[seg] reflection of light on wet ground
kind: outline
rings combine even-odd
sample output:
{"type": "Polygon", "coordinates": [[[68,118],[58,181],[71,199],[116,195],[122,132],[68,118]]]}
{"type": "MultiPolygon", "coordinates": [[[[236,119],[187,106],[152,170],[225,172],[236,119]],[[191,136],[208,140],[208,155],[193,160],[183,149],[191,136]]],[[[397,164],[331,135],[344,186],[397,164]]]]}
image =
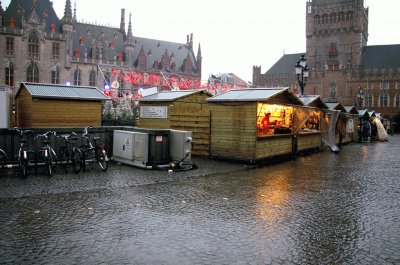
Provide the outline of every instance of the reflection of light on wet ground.
{"type": "Polygon", "coordinates": [[[273,221],[279,218],[283,215],[284,209],[287,205],[290,193],[289,188],[289,183],[288,176],[281,174],[275,174],[266,180],[264,184],[257,190],[256,195],[256,207],[254,210],[257,217],[264,220],[273,221]]]}
{"type": "Polygon", "coordinates": [[[365,146],[364,145],[361,149],[361,153],[363,158],[363,161],[366,162],[369,160],[369,151],[367,147],[365,146]]]}

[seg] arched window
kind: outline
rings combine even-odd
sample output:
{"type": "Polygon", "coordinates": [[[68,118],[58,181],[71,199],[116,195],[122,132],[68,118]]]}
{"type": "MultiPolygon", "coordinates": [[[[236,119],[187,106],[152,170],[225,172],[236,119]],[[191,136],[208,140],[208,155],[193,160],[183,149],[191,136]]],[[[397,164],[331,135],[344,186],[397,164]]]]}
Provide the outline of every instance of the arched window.
{"type": "Polygon", "coordinates": [[[400,107],[400,95],[398,94],[397,93],[394,99],[394,107],[400,107]]]}
{"type": "Polygon", "coordinates": [[[368,107],[374,107],[373,94],[372,90],[366,90],[365,95],[365,105],[363,106],[368,107]]]}
{"type": "Polygon", "coordinates": [[[14,83],[14,67],[12,63],[11,62],[7,62],[5,69],[5,84],[9,86],[9,87],[13,87],[14,83]]]}
{"type": "Polygon", "coordinates": [[[38,83],[39,81],[39,68],[37,64],[33,62],[31,62],[27,69],[27,81],[29,82],[38,83]]]}
{"type": "Polygon", "coordinates": [[[387,90],[381,90],[380,99],[380,107],[388,107],[388,94],[387,90]]]}
{"type": "Polygon", "coordinates": [[[80,69],[76,69],[74,72],[74,85],[79,86],[81,85],[81,71],[80,69]]]}
{"type": "Polygon", "coordinates": [[[96,72],[93,70],[92,69],[89,75],[89,86],[94,86],[98,85],[95,83],[97,83],[96,80],[96,72]]]}
{"type": "Polygon", "coordinates": [[[28,54],[30,58],[37,59],[39,58],[39,39],[38,34],[34,31],[33,31],[29,34],[28,41],[28,54]]]}
{"type": "Polygon", "coordinates": [[[60,72],[58,67],[56,66],[54,66],[51,70],[51,83],[54,84],[60,84],[60,72]]]}

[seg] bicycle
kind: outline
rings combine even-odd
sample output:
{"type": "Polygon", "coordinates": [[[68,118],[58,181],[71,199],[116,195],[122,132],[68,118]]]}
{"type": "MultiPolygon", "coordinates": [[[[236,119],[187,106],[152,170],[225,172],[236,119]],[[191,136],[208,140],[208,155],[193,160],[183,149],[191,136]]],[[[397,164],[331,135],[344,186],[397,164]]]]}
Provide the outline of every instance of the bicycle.
{"type": "Polygon", "coordinates": [[[104,144],[97,144],[97,140],[101,139],[99,138],[101,137],[93,137],[92,139],[94,144],[92,144],[88,131],[89,128],[93,128],[90,126],[88,126],[84,128],[84,133],[83,131],[82,137],[86,143],[85,145],[78,149],[80,149],[82,153],[82,166],[85,171],[85,167],[86,161],[93,164],[92,165],[92,166],[97,162],[102,170],[105,171],[108,169],[108,157],[105,148],[104,144]]]}
{"type": "Polygon", "coordinates": [[[68,134],[56,135],[56,137],[63,138],[64,142],[60,149],[59,156],[59,161],[60,165],[64,167],[65,171],[66,172],[67,172],[71,164],[73,169],[74,173],[79,173],[81,169],[82,165],[81,162],[82,158],[82,154],[80,150],[74,146],[77,140],[78,140],[77,135],[75,132],[70,133],[72,134],[68,134]],[[72,138],[72,141],[69,139],[72,138]]]}
{"type": "Polygon", "coordinates": [[[18,162],[21,175],[26,179],[27,175],[29,164],[29,154],[33,152],[30,150],[26,136],[28,134],[33,134],[33,130],[20,130],[16,128],[15,131],[18,132],[21,138],[20,141],[20,145],[18,153],[18,162]]]}
{"type": "Polygon", "coordinates": [[[57,162],[57,156],[54,150],[49,144],[50,144],[50,140],[48,138],[50,134],[56,134],[53,132],[49,131],[43,134],[37,134],[35,138],[39,138],[41,137],[45,139],[42,142],[41,150],[37,152],[42,155],[41,156],[42,160],[43,161],[46,168],[50,177],[52,176],[53,170],[56,166],[57,162]]]}

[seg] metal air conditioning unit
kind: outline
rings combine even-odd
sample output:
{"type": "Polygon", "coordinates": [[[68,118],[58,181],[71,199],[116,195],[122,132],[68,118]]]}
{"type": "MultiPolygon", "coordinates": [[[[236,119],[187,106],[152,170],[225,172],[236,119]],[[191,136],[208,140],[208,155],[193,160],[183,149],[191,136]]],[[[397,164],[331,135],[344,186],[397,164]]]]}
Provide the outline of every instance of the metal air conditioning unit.
{"type": "Polygon", "coordinates": [[[172,161],[177,162],[191,162],[192,140],[192,132],[190,131],[170,130],[170,156],[172,161]]]}
{"type": "Polygon", "coordinates": [[[148,161],[149,149],[149,133],[115,130],[113,140],[113,159],[114,161],[144,168],[152,168],[147,165],[148,161]]]}

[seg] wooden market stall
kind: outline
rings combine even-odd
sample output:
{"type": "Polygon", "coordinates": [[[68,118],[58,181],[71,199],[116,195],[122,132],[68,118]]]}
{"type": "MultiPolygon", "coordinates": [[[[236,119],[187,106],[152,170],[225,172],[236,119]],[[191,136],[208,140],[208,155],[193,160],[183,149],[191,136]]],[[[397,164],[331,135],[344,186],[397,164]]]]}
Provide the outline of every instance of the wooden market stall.
{"type": "Polygon", "coordinates": [[[140,115],[138,123],[138,127],[145,128],[171,129],[187,131],[191,131],[193,140],[192,155],[205,156],[209,157],[210,139],[210,113],[206,99],[213,95],[204,90],[183,90],[181,91],[165,91],[153,94],[139,99],[140,115]]]}
{"type": "Polygon", "coordinates": [[[370,140],[371,132],[370,119],[370,115],[367,109],[363,110],[358,110],[358,115],[359,119],[358,126],[358,142],[369,142],[370,140]]]}
{"type": "Polygon", "coordinates": [[[293,131],[294,107],[304,105],[301,101],[286,88],[257,88],[259,89],[232,90],[208,99],[211,116],[211,141],[210,156],[212,157],[247,161],[252,162],[282,156],[293,156],[293,131]]]}
{"type": "Polygon", "coordinates": [[[88,125],[97,126],[101,126],[103,101],[108,100],[108,97],[95,87],[72,86],[53,84],[27,83],[21,83],[20,87],[15,96],[16,108],[16,122],[18,127],[35,128],[73,127],[83,127],[88,125]]]}
{"type": "Polygon", "coordinates": [[[358,126],[358,134],[359,136],[358,141],[361,142],[366,142],[370,141],[371,132],[370,119],[370,115],[367,109],[363,110],[358,110],[359,121],[358,126]]]}
{"type": "Polygon", "coordinates": [[[346,124],[347,118],[345,114],[346,114],[346,110],[341,102],[327,102],[326,104],[329,108],[330,110],[339,111],[340,111],[340,113],[336,123],[335,130],[335,140],[336,144],[340,147],[343,143],[343,138],[345,134],[346,130],[346,124]]]}
{"type": "Polygon", "coordinates": [[[298,121],[296,137],[297,145],[297,152],[302,152],[314,150],[320,150],[322,146],[322,142],[321,121],[324,115],[324,110],[329,109],[329,108],[321,98],[320,96],[316,95],[308,95],[302,96],[300,98],[304,105],[303,107],[297,107],[296,110],[298,121]]]}
{"type": "Polygon", "coordinates": [[[345,134],[343,139],[343,143],[347,143],[356,142],[358,137],[357,130],[358,119],[359,119],[358,115],[358,111],[354,105],[350,106],[344,106],[344,107],[346,111],[346,119],[347,117],[346,125],[346,129],[345,134]]]}

